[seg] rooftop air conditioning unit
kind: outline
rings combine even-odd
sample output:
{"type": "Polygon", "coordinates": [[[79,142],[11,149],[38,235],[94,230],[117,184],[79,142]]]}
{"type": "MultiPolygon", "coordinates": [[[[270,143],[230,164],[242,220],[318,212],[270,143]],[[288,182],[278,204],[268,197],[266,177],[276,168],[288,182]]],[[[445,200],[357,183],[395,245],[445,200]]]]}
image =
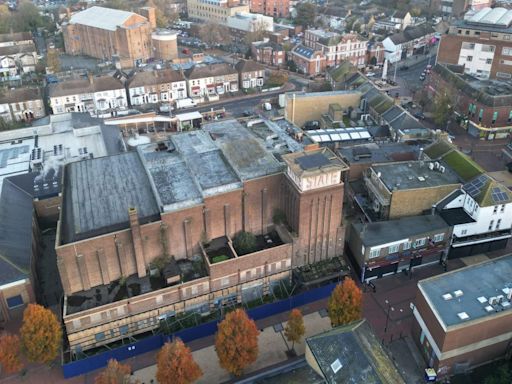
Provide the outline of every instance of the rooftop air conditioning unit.
{"type": "Polygon", "coordinates": [[[496,305],[497,303],[497,298],[495,297],[490,297],[488,303],[491,305],[496,305]]]}

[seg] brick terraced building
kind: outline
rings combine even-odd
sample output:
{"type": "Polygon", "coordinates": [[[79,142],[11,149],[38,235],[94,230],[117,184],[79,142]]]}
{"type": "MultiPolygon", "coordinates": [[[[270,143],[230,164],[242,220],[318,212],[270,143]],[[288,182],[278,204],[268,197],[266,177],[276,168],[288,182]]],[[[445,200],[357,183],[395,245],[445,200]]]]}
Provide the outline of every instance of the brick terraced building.
{"type": "Polygon", "coordinates": [[[74,163],[65,168],[63,201],[56,243],[57,263],[65,294],[63,318],[71,350],[78,352],[130,336],[154,330],[164,318],[171,322],[184,313],[207,315],[235,303],[252,301],[273,291],[291,278],[291,267],[331,258],[342,253],[343,231],[342,218],[343,174],[348,168],[328,148],[282,155],[281,162],[264,148],[263,142],[233,119],[207,125],[201,130],[174,135],[165,141],[139,146],[135,152],[74,163]],[[257,247],[248,253],[237,251],[233,240],[241,230],[256,234],[257,247]],[[286,212],[287,226],[275,224],[273,218],[278,211],[286,212]]]}

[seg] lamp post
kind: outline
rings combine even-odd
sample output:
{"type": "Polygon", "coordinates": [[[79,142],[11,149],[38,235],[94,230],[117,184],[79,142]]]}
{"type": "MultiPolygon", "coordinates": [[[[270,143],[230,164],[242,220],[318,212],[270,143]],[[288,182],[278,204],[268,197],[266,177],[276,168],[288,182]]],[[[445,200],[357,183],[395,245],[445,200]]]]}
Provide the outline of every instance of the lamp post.
{"type": "Polygon", "coordinates": [[[389,323],[390,311],[394,311],[394,308],[392,307],[390,302],[386,299],[385,302],[387,306],[386,317],[386,322],[384,330],[385,334],[387,332],[388,324],[389,323]]]}

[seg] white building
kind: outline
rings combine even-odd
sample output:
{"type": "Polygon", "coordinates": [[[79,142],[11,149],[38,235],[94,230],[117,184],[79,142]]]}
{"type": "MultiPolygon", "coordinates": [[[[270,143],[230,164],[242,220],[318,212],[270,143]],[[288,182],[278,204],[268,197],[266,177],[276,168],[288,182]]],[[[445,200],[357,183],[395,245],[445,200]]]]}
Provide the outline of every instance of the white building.
{"type": "Polygon", "coordinates": [[[43,99],[40,88],[30,88],[18,88],[6,89],[0,93],[0,118],[7,122],[16,121],[23,121],[28,122],[45,116],[45,109],[43,99]]]}
{"type": "Polygon", "coordinates": [[[228,17],[227,20],[226,26],[231,29],[247,33],[264,30],[265,31],[272,32],[274,27],[273,26],[273,18],[265,15],[248,12],[238,12],[233,16],[228,17]]]}
{"type": "Polygon", "coordinates": [[[229,92],[236,92],[239,90],[238,77],[238,71],[232,66],[225,63],[220,64],[202,65],[197,65],[186,72],[188,93],[189,97],[199,99],[206,97],[211,101],[217,100],[219,96],[229,92]]]}
{"type": "Polygon", "coordinates": [[[60,114],[70,112],[88,112],[93,115],[104,117],[115,116],[118,111],[127,109],[128,105],[125,87],[121,81],[111,76],[104,76],[94,77],[90,76],[86,79],[70,80],[50,85],[48,92],[51,107],[54,114],[60,114]]]}
{"type": "Polygon", "coordinates": [[[0,80],[15,80],[20,78],[23,73],[33,72],[37,63],[37,54],[35,44],[33,43],[32,36],[29,32],[22,32],[20,33],[0,34],[0,80]]]}
{"type": "Polygon", "coordinates": [[[512,192],[486,174],[482,174],[475,177],[437,204],[436,208],[445,221],[453,227],[453,233],[450,253],[450,257],[463,256],[503,248],[511,236],[512,222],[512,192]]]}
{"type": "Polygon", "coordinates": [[[170,103],[176,100],[187,98],[187,86],[185,77],[181,72],[171,69],[166,69],[153,71],[139,72],[135,73],[127,82],[127,88],[131,106],[148,104],[165,103],[170,103]]]}

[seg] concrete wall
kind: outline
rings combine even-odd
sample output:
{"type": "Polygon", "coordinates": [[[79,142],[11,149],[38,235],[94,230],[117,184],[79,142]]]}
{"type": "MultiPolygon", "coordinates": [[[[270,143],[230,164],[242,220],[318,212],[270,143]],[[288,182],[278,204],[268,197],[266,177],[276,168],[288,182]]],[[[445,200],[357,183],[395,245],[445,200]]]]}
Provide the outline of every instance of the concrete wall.
{"type": "Polygon", "coordinates": [[[293,100],[293,93],[286,94],[285,118],[301,128],[306,121],[315,120],[320,120],[321,115],[328,113],[329,104],[338,103],[344,110],[348,110],[349,107],[355,108],[359,106],[361,94],[357,92],[326,92],[322,93],[317,93],[306,96],[298,94],[293,100]]]}

